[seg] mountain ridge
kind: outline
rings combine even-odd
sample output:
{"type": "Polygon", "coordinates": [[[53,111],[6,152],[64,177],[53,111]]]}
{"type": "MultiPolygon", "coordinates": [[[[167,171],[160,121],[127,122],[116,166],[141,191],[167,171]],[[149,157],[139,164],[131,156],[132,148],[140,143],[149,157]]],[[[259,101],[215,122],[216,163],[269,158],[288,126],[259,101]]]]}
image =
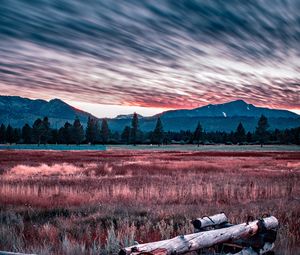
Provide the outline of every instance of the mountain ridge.
{"type": "Polygon", "coordinates": [[[183,115],[191,117],[232,117],[236,116],[251,117],[257,117],[263,114],[267,117],[274,117],[295,118],[299,117],[299,115],[288,110],[274,109],[263,107],[257,107],[252,104],[249,104],[242,100],[236,100],[220,104],[209,104],[205,106],[199,107],[192,109],[186,109],[172,110],[160,113],[156,116],[161,116],[165,118],[168,117],[182,117],[183,115]]]}
{"type": "Polygon", "coordinates": [[[75,117],[78,116],[80,120],[84,123],[86,123],[89,116],[94,117],[93,115],[87,112],[77,109],[61,100],[56,98],[48,101],[41,99],[32,99],[16,96],[0,96],[0,123],[9,124],[16,127],[22,127],[25,123],[32,125],[34,121],[38,118],[42,118],[45,116],[47,116],[52,124],[58,127],[63,126],[66,121],[73,123],[75,117]]]}
{"type": "MultiPolygon", "coordinates": [[[[242,122],[247,130],[254,131],[258,119],[263,113],[269,120],[271,129],[282,129],[300,126],[300,117],[298,114],[285,110],[272,109],[263,107],[257,107],[242,100],[236,100],[220,104],[212,104],[192,109],[182,109],[166,111],[149,117],[139,116],[140,128],[145,131],[149,131],[153,129],[155,125],[157,117],[161,117],[163,123],[166,131],[193,130],[198,121],[201,122],[202,126],[208,131],[231,131],[235,129],[239,122],[242,122]]],[[[52,127],[57,128],[63,126],[66,121],[72,123],[77,115],[85,127],[88,117],[97,118],[89,113],[76,108],[66,103],[60,99],[55,98],[48,101],[40,99],[32,99],[15,96],[0,96],[0,123],[10,124],[16,127],[21,127],[27,123],[30,125],[38,118],[48,117],[52,127]]],[[[126,125],[131,125],[132,114],[123,114],[113,118],[107,118],[111,129],[115,131],[122,131],[126,125]]]]}

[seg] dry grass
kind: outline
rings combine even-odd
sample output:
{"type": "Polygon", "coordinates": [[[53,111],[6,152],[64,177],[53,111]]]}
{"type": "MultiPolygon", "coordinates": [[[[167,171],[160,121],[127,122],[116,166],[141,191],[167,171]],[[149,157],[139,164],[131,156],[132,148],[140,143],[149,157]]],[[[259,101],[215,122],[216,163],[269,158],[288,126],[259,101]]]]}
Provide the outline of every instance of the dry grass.
{"type": "Polygon", "coordinates": [[[278,254],[299,254],[300,232],[300,191],[299,182],[300,172],[299,161],[300,155],[296,152],[214,152],[121,151],[101,152],[40,152],[0,151],[0,178],[0,249],[5,250],[35,252],[39,254],[116,254],[120,247],[132,244],[135,239],[139,242],[154,241],[193,231],[189,222],[192,218],[215,213],[221,211],[225,211],[233,223],[245,221],[248,215],[259,217],[266,213],[272,214],[279,218],[281,225],[276,250],[278,254]]]}

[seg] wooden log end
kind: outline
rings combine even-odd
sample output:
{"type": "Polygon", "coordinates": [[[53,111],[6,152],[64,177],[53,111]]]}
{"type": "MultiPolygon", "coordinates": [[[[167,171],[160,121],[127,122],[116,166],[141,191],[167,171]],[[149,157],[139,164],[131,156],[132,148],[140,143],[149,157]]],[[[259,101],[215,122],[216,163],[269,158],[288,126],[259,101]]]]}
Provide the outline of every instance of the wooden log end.
{"type": "Polygon", "coordinates": [[[226,217],[225,213],[220,213],[215,215],[209,216],[205,216],[201,218],[197,218],[192,220],[191,223],[193,224],[194,228],[199,230],[206,227],[215,226],[226,223],[228,222],[227,215],[226,217]]]}
{"type": "Polygon", "coordinates": [[[127,253],[125,249],[121,249],[118,254],[119,255],[127,255],[127,253]]]}
{"type": "Polygon", "coordinates": [[[273,229],[277,229],[279,226],[279,222],[277,218],[273,216],[269,216],[271,217],[264,218],[262,219],[264,227],[268,230],[273,229]]]}
{"type": "Polygon", "coordinates": [[[194,227],[196,229],[201,229],[201,221],[197,219],[195,219],[191,221],[191,223],[194,227]]]}

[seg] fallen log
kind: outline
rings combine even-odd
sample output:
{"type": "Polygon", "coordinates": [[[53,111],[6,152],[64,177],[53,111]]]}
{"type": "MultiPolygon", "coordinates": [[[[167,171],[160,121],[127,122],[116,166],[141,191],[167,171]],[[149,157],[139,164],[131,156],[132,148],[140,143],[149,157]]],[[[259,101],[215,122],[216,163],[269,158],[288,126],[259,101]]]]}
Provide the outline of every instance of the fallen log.
{"type": "Polygon", "coordinates": [[[186,235],[182,235],[171,239],[149,243],[136,245],[131,247],[123,248],[119,253],[119,255],[139,255],[143,254],[154,255],[164,255],[183,254],[188,252],[195,251],[213,246],[219,244],[253,236],[261,230],[266,230],[273,229],[278,227],[278,220],[273,216],[263,219],[241,224],[235,225],[227,228],[214,230],[186,235]]]}
{"type": "Polygon", "coordinates": [[[220,213],[212,216],[203,216],[205,217],[195,219],[191,221],[191,222],[196,230],[201,230],[208,227],[219,225],[226,223],[228,223],[228,220],[225,214],[224,213],[220,213]]]}
{"type": "Polygon", "coordinates": [[[259,249],[263,248],[266,243],[274,243],[276,239],[277,235],[277,231],[272,229],[271,230],[267,230],[261,231],[255,235],[249,238],[245,238],[237,240],[231,243],[233,243],[244,247],[248,247],[251,246],[252,248],[259,249]]]}

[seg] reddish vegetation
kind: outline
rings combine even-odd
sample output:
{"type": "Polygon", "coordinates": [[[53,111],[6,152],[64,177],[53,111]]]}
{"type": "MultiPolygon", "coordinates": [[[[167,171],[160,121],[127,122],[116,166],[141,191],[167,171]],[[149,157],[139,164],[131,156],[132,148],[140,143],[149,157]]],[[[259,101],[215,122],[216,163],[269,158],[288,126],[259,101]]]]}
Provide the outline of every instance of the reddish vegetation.
{"type": "MultiPolygon", "coordinates": [[[[257,218],[268,212],[279,218],[281,227],[276,247],[280,254],[296,254],[299,250],[300,235],[298,230],[300,225],[300,190],[299,186],[300,168],[298,152],[220,152],[120,151],[96,152],[0,151],[0,202],[1,206],[0,217],[0,239],[10,233],[14,235],[13,242],[18,243],[19,250],[32,251],[49,254],[115,254],[120,246],[130,244],[134,240],[141,242],[168,238],[180,233],[188,233],[193,231],[188,220],[192,218],[215,213],[219,211],[225,211],[233,222],[244,222],[249,214],[257,218]]],[[[0,249],[16,249],[12,241],[0,241],[0,249]]]]}

